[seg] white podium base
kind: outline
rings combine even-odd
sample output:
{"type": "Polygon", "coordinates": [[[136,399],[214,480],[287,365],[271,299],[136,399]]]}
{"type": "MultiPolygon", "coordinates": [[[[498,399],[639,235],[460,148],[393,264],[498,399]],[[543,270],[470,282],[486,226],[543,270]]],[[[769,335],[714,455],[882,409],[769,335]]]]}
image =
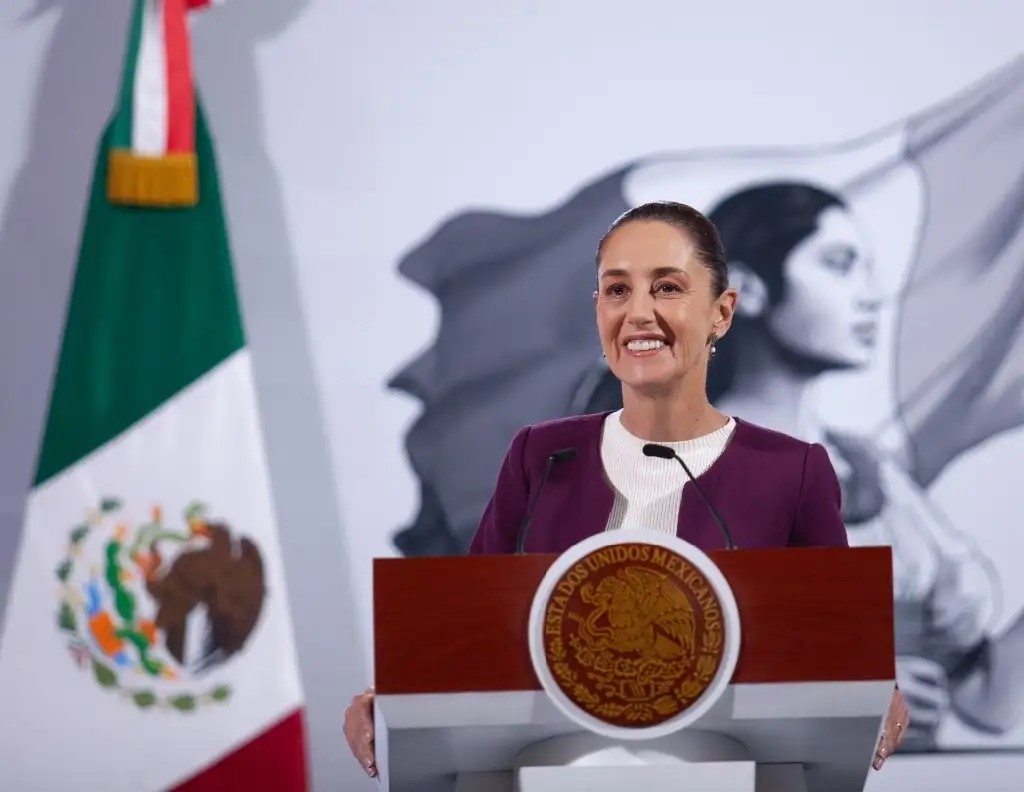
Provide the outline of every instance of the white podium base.
{"type": "Polygon", "coordinates": [[[454,792],[578,792],[633,792],[654,792],[658,790],[699,790],[703,792],[742,790],[757,792],[807,792],[803,767],[798,764],[759,764],[751,771],[752,762],[697,763],[685,769],[669,765],[618,767],[524,768],[517,775],[509,771],[497,772],[463,773],[457,777],[454,792]]]}
{"type": "Polygon", "coordinates": [[[691,729],[656,740],[629,742],[616,741],[586,732],[556,736],[530,745],[518,753],[513,773],[464,774],[459,776],[454,792],[619,792],[624,789],[650,792],[806,792],[802,765],[760,765],[751,760],[744,745],[736,739],[717,733],[691,729]]]}
{"type": "Polygon", "coordinates": [[[756,792],[755,779],[755,763],[751,761],[694,763],[684,767],[669,764],[622,766],[528,767],[519,770],[514,792],[745,792],[756,792]]]}
{"type": "Polygon", "coordinates": [[[705,730],[687,729],[659,739],[628,741],[610,739],[590,732],[580,732],[557,736],[531,744],[518,754],[514,768],[542,767],[678,765],[682,764],[743,762],[750,759],[747,749],[740,741],[726,735],[705,730]]]}
{"type": "Polygon", "coordinates": [[[705,731],[688,730],[655,740],[628,742],[616,741],[586,732],[559,736],[533,744],[517,756],[515,792],[617,792],[621,790],[641,790],[654,792],[755,792],[755,767],[742,743],[730,737],[705,731]]]}

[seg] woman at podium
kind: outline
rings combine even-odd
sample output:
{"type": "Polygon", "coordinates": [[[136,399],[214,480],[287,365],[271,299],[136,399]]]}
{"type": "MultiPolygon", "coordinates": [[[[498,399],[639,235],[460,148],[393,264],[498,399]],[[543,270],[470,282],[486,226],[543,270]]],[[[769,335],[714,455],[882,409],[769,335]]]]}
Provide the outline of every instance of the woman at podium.
{"type": "MultiPolygon", "coordinates": [[[[729,286],[726,256],[717,229],[703,214],[688,206],[670,201],[637,206],[616,219],[597,246],[597,286],[594,296],[597,329],[608,368],[621,383],[622,409],[610,412],[568,417],[521,428],[514,436],[470,548],[470,553],[561,552],[599,531],[640,529],[675,534],[704,550],[724,547],[847,546],[839,483],[825,448],[721,413],[712,406],[706,393],[708,368],[713,365],[717,342],[729,332],[737,305],[737,291],[729,286]]],[[[373,757],[372,690],[356,697],[346,713],[345,735],[354,754],[371,776],[377,775],[373,757]]],[[[907,706],[896,690],[874,762],[876,769],[899,746],[908,723],[907,706]]]]}

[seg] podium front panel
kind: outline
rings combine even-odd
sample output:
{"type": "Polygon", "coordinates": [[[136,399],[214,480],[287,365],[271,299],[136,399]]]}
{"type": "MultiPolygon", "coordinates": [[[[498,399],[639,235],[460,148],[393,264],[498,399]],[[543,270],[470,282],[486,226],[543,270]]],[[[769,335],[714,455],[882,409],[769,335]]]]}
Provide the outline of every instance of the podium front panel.
{"type": "MultiPolygon", "coordinates": [[[[556,555],[526,554],[374,560],[375,683],[378,694],[532,691],[541,689],[529,657],[527,626],[534,593],[556,555]]],[[[731,682],[738,684],[892,680],[895,675],[891,550],[887,547],[718,550],[708,554],[722,571],[734,593],[740,613],[742,636],[739,660],[731,682]]]]}

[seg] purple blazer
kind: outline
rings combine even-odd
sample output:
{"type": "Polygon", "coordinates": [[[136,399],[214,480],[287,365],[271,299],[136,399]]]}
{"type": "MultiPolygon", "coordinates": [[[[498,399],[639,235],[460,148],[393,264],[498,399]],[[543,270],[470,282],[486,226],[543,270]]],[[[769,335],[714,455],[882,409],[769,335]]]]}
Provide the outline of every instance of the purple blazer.
{"type": "MultiPolygon", "coordinates": [[[[825,448],[737,419],[735,430],[724,452],[697,480],[725,521],[738,549],[795,546],[849,546],[840,510],[841,498],[838,479],[825,448]]],[[[604,531],[615,498],[603,468],[600,451],[603,422],[608,412],[570,417],[522,427],[514,436],[500,470],[496,486],[468,551],[472,554],[515,553],[520,524],[545,468],[549,455],[562,448],[576,447],[577,457],[554,464],[536,506],[524,546],[526,552],[560,553],[585,538],[604,531]]],[[[691,481],[684,484],[676,535],[704,550],[723,548],[726,542],[691,481]]]]}

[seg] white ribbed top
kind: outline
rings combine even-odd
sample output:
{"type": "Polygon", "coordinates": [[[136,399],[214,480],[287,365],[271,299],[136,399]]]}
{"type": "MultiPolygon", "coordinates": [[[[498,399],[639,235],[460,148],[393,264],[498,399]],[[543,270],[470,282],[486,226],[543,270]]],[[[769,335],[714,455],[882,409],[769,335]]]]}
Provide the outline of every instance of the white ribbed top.
{"type": "MultiPolygon", "coordinates": [[[[645,529],[676,534],[683,485],[688,481],[685,471],[676,461],[644,456],[641,449],[648,441],[636,438],[621,425],[621,410],[609,415],[605,420],[601,447],[602,461],[607,476],[615,491],[615,499],[606,530],[627,529],[645,529]]],[[[681,457],[695,477],[704,473],[723,452],[735,428],[735,420],[730,417],[727,423],[712,433],[685,441],[659,443],[671,448],[681,457]]]]}

